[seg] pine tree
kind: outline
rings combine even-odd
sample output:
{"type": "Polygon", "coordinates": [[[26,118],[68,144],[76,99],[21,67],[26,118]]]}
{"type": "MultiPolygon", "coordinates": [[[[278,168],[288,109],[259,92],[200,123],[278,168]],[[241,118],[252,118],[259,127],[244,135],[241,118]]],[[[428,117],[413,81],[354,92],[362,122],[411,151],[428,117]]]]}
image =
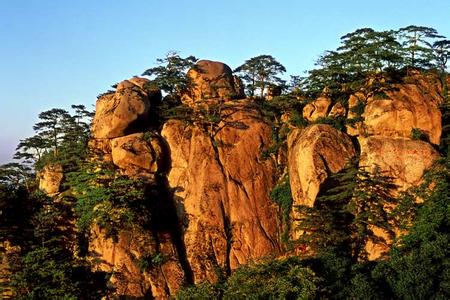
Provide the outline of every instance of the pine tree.
{"type": "Polygon", "coordinates": [[[189,69],[193,67],[197,60],[194,56],[189,56],[185,58],[180,57],[176,51],[168,52],[165,58],[156,59],[159,66],[150,68],[143,72],[142,76],[150,76],[152,79],[150,85],[158,88],[167,93],[171,98],[179,98],[182,91],[186,90],[191,83],[186,74],[189,69]]]}
{"type": "Polygon", "coordinates": [[[430,27],[411,25],[399,29],[398,33],[401,39],[403,40],[402,45],[405,51],[409,56],[407,59],[407,65],[413,68],[429,68],[433,60],[433,56],[432,41],[437,38],[443,38],[443,36],[439,35],[436,29],[430,27]]]}
{"type": "Polygon", "coordinates": [[[238,67],[233,71],[240,75],[242,80],[246,83],[246,85],[249,96],[255,96],[255,91],[259,89],[260,93],[260,97],[263,98],[267,88],[270,85],[284,85],[284,82],[278,75],[286,72],[286,68],[273,57],[269,55],[259,55],[248,60],[244,62],[245,63],[238,67]]]}
{"type": "Polygon", "coordinates": [[[304,232],[298,242],[305,245],[314,253],[319,253],[332,249],[341,253],[346,253],[355,262],[368,260],[365,246],[369,240],[377,244],[387,242],[373,232],[374,228],[382,229],[392,236],[392,228],[388,211],[388,205],[392,205],[394,201],[391,192],[393,185],[390,178],[381,175],[379,170],[375,169],[371,174],[363,167],[357,167],[356,160],[351,162],[341,172],[331,175],[321,187],[323,191],[317,198],[313,207],[302,206],[298,207],[301,217],[297,230],[304,232]]]}

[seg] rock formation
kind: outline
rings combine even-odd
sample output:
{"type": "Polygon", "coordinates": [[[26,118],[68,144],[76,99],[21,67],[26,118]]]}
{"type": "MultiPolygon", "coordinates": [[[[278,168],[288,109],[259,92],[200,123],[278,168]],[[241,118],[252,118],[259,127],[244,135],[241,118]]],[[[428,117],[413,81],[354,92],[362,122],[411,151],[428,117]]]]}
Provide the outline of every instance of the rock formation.
{"type": "Polygon", "coordinates": [[[328,97],[322,96],[312,102],[307,104],[303,109],[303,117],[309,121],[314,121],[320,118],[326,117],[328,114],[328,110],[332,102],[328,97]]]}
{"type": "Polygon", "coordinates": [[[197,102],[202,102],[213,99],[218,100],[227,100],[237,98],[237,99],[245,97],[242,84],[239,78],[233,75],[230,67],[223,63],[209,60],[201,60],[196,63],[194,68],[190,69],[187,74],[189,79],[191,80],[191,86],[183,95],[181,101],[186,104],[191,105],[197,102]]]}
{"type": "Polygon", "coordinates": [[[392,138],[380,136],[375,136],[366,138],[360,138],[361,151],[360,166],[367,166],[369,170],[378,167],[383,175],[393,178],[393,182],[398,188],[398,190],[405,190],[410,187],[418,185],[422,178],[424,171],[431,167],[433,163],[440,155],[430,144],[422,141],[412,140],[405,138],[392,138]]]}
{"type": "Polygon", "coordinates": [[[47,164],[42,170],[37,173],[39,181],[39,188],[47,194],[50,195],[55,195],[61,191],[61,185],[63,181],[64,175],[63,170],[61,165],[57,164],[47,164]]]}
{"type": "Polygon", "coordinates": [[[163,146],[158,135],[149,132],[145,133],[136,133],[129,135],[112,139],[111,142],[111,154],[113,163],[122,170],[124,174],[132,177],[137,175],[147,177],[158,172],[162,167],[164,155],[163,150],[163,146]]]}
{"type": "Polygon", "coordinates": [[[97,100],[95,117],[92,126],[92,137],[95,139],[114,138],[119,137],[136,132],[137,129],[145,127],[146,120],[151,104],[160,101],[161,95],[160,90],[149,90],[145,87],[149,80],[135,77],[131,79],[123,81],[116,86],[116,91],[107,93],[103,95],[97,100]]]}
{"type": "Polygon", "coordinates": [[[303,130],[297,129],[293,130],[288,137],[288,163],[291,187],[294,205],[306,205],[312,207],[322,184],[330,173],[336,173],[342,170],[348,161],[357,154],[351,140],[347,135],[328,125],[319,124],[317,125],[312,125],[303,130]]]}
{"type": "Polygon", "coordinates": [[[169,233],[160,233],[155,237],[148,233],[129,231],[121,232],[117,242],[105,237],[99,228],[95,226],[92,231],[91,237],[92,241],[89,248],[91,255],[101,262],[97,269],[114,274],[109,281],[115,286],[117,295],[124,295],[130,297],[148,297],[151,295],[158,299],[166,299],[175,294],[183,282],[185,282],[185,274],[180,264],[178,254],[173,244],[169,233]]]}
{"type": "MultiPolygon", "coordinates": [[[[411,133],[413,129],[417,129],[426,135],[431,143],[435,144],[439,144],[441,132],[441,113],[439,107],[443,100],[440,93],[441,89],[439,82],[430,79],[426,80],[422,77],[417,78],[413,76],[408,83],[394,85],[380,96],[370,96],[366,100],[362,94],[357,94],[349,98],[349,108],[355,107],[359,102],[363,102],[365,106],[362,116],[364,120],[363,123],[356,126],[357,130],[351,129],[348,132],[353,135],[370,135],[390,137],[411,137],[411,133]]],[[[348,118],[354,118],[355,114],[350,110],[348,118]]]]}
{"type": "MultiPolygon", "coordinates": [[[[282,156],[288,159],[280,161],[283,168],[278,168],[274,158],[264,158],[262,154],[274,144],[273,137],[275,130],[265,119],[258,105],[249,99],[243,99],[242,85],[226,64],[203,60],[187,73],[193,85],[182,93],[181,101],[196,113],[190,122],[174,119],[163,121],[159,129],[149,124],[149,116],[161,100],[161,91],[148,89],[148,80],[135,77],[117,84],[116,90],[98,98],[92,129],[92,138],[89,144],[93,160],[111,163],[123,174],[133,178],[144,178],[148,184],[156,185],[162,191],[155,214],[159,224],[150,230],[132,230],[120,232],[117,242],[105,237],[100,227],[93,227],[89,250],[91,255],[101,261],[100,269],[114,274],[110,281],[117,289],[117,294],[133,297],[153,297],[163,299],[173,296],[182,284],[191,283],[214,282],[240,266],[267,256],[285,254],[284,244],[279,241],[282,224],[280,209],[268,196],[283,172],[289,174],[294,207],[298,205],[313,206],[324,182],[332,174],[341,171],[350,159],[360,156],[360,165],[372,170],[376,165],[385,175],[391,176],[400,190],[419,184],[424,172],[439,155],[433,146],[439,143],[441,132],[440,95],[439,84],[429,78],[413,77],[410,82],[395,86],[384,95],[365,97],[361,92],[351,96],[346,107],[341,103],[334,104],[326,94],[305,106],[302,112],[306,120],[313,121],[326,117],[361,118],[354,127],[348,126],[346,134],[329,125],[317,124],[300,129],[291,127],[282,156]],[[427,135],[430,141],[411,140],[411,132],[415,127],[427,135]]],[[[40,188],[49,194],[58,194],[63,176],[62,169],[50,164],[40,172],[40,188]]],[[[384,249],[368,244],[370,258],[377,258],[384,249]]],[[[290,217],[297,217],[294,209],[290,217]]]]}
{"type": "Polygon", "coordinates": [[[194,282],[213,281],[217,279],[217,268],[226,272],[250,261],[278,252],[280,248],[278,241],[277,210],[268,195],[275,182],[275,169],[273,161],[261,159],[261,150],[267,148],[271,142],[271,127],[262,121],[259,112],[248,103],[242,102],[224,110],[222,121],[218,126],[220,130],[216,133],[206,132],[198,127],[186,126],[180,121],[171,121],[165,124],[162,133],[170,148],[172,164],[168,177],[170,187],[175,191],[174,198],[177,204],[179,217],[183,222],[184,240],[188,259],[194,275],[194,282]]]}

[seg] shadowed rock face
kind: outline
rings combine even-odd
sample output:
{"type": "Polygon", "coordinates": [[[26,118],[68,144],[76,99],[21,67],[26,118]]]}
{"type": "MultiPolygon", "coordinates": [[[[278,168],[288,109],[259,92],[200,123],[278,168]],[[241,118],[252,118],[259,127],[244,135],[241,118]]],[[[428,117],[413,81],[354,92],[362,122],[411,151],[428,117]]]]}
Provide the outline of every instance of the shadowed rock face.
{"type": "Polygon", "coordinates": [[[223,63],[214,61],[205,60],[201,60],[196,63],[195,67],[188,71],[187,75],[191,82],[191,87],[182,95],[182,102],[189,105],[192,105],[197,102],[202,102],[209,99],[215,99],[215,101],[236,98],[243,98],[244,96],[243,87],[239,78],[233,75],[230,67],[223,63]]]}
{"type": "Polygon", "coordinates": [[[226,272],[248,262],[270,254],[275,254],[279,252],[277,210],[268,195],[274,184],[275,167],[272,161],[261,159],[261,152],[270,145],[271,129],[269,125],[261,121],[261,117],[258,111],[243,103],[223,111],[223,116],[227,115],[219,126],[220,130],[214,135],[195,126],[186,126],[180,121],[171,121],[165,124],[162,133],[170,148],[172,164],[168,177],[169,184],[175,192],[179,218],[183,222],[184,240],[188,260],[192,269],[195,283],[217,280],[217,266],[226,272]],[[237,129],[235,122],[241,123],[237,129]]]}

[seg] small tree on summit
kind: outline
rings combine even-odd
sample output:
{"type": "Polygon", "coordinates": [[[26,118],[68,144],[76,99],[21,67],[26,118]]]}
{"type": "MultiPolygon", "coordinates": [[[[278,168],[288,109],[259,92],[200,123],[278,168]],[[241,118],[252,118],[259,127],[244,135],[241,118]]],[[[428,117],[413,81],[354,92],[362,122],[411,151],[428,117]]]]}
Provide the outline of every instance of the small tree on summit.
{"type": "Polygon", "coordinates": [[[261,90],[260,91],[260,96],[263,97],[266,89],[270,84],[276,85],[280,85],[284,83],[282,79],[278,77],[279,74],[286,72],[286,68],[273,57],[269,55],[259,55],[261,56],[254,57],[248,60],[243,64],[233,71],[240,74],[243,81],[245,82],[247,90],[250,96],[254,96],[257,89],[261,90]]]}
{"type": "Polygon", "coordinates": [[[411,25],[406,27],[399,29],[399,34],[403,41],[403,46],[405,50],[409,55],[407,63],[410,67],[416,68],[414,67],[426,68],[430,66],[430,62],[433,60],[432,39],[443,38],[443,36],[439,35],[436,29],[428,27],[411,25]]]}
{"type": "Polygon", "coordinates": [[[180,57],[177,52],[172,51],[167,53],[166,57],[157,59],[158,66],[148,69],[141,75],[145,76],[149,76],[153,78],[151,84],[165,92],[172,97],[178,97],[181,91],[186,89],[189,84],[189,79],[186,75],[187,71],[197,62],[197,58],[193,56],[189,56],[185,58],[180,57]]]}

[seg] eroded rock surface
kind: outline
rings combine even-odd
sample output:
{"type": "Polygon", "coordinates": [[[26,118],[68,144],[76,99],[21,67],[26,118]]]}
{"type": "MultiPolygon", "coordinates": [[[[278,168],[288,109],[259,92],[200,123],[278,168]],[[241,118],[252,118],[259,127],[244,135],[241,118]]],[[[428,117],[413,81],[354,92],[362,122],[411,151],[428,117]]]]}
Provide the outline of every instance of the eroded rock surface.
{"type": "Polygon", "coordinates": [[[195,67],[189,70],[187,74],[191,81],[191,85],[187,92],[186,91],[182,97],[182,102],[186,104],[191,105],[197,102],[210,99],[223,100],[235,98],[241,98],[245,97],[242,85],[239,78],[233,75],[230,67],[223,63],[209,60],[201,60],[196,63],[195,67]]]}
{"type": "Polygon", "coordinates": [[[306,205],[312,207],[322,184],[330,173],[336,173],[342,170],[348,160],[355,156],[356,152],[351,140],[347,135],[328,125],[319,124],[312,125],[304,129],[295,129],[288,135],[288,161],[291,189],[294,202],[294,205],[306,205]]]}
{"type": "Polygon", "coordinates": [[[188,260],[192,269],[195,282],[216,281],[218,276],[217,269],[226,272],[248,262],[267,255],[273,255],[279,252],[277,217],[277,209],[268,196],[274,184],[276,172],[273,161],[261,159],[261,152],[271,144],[271,127],[262,121],[259,111],[250,107],[248,103],[240,103],[228,109],[224,109],[222,122],[218,126],[218,131],[208,132],[196,126],[186,126],[182,122],[174,120],[165,124],[162,133],[170,148],[172,164],[168,179],[170,187],[175,190],[175,199],[177,203],[179,219],[184,221],[184,241],[188,260]]]}
{"type": "Polygon", "coordinates": [[[55,195],[61,191],[61,185],[63,181],[64,175],[62,166],[58,164],[50,164],[45,166],[42,170],[38,172],[39,184],[39,188],[47,194],[50,195],[55,195]]]}
{"type": "MultiPolygon", "coordinates": [[[[355,107],[361,100],[365,105],[364,111],[362,115],[364,119],[363,123],[355,125],[353,129],[348,127],[348,133],[352,135],[359,135],[363,136],[372,135],[390,137],[411,137],[411,133],[413,129],[418,129],[424,134],[428,136],[429,141],[434,144],[439,144],[442,129],[441,122],[441,113],[439,107],[443,100],[441,93],[441,84],[432,76],[413,76],[408,78],[407,83],[394,85],[385,91],[385,96],[371,96],[366,99],[360,94],[355,96],[351,96],[349,100],[349,107],[355,107]]],[[[352,118],[356,115],[350,110],[348,118],[352,118]]]]}
{"type": "Polygon", "coordinates": [[[91,242],[89,246],[89,250],[92,256],[99,262],[98,269],[113,274],[110,281],[116,289],[114,294],[129,297],[143,297],[148,298],[151,296],[157,299],[167,299],[176,294],[176,292],[185,281],[185,274],[179,262],[178,254],[172,243],[170,233],[159,233],[156,238],[148,233],[126,231],[122,231],[119,236],[117,242],[113,242],[112,238],[106,238],[102,232],[98,227],[94,227],[91,234],[91,242]]]}
{"type": "Polygon", "coordinates": [[[113,138],[124,136],[136,132],[140,129],[145,128],[146,119],[152,103],[160,101],[161,93],[159,90],[150,90],[146,88],[147,79],[139,78],[136,77],[129,80],[123,81],[116,86],[116,91],[105,94],[98,99],[96,105],[96,111],[92,126],[92,136],[94,139],[113,138]]]}
{"type": "Polygon", "coordinates": [[[421,180],[425,170],[428,169],[439,156],[439,153],[428,143],[421,141],[404,138],[391,138],[379,136],[372,136],[374,137],[360,138],[359,140],[361,147],[360,165],[372,169],[376,167],[380,168],[381,174],[391,177],[400,190],[404,190],[412,186],[417,186],[421,180]]]}
{"type": "Polygon", "coordinates": [[[161,169],[163,161],[163,148],[162,143],[158,135],[149,132],[145,133],[137,133],[117,138],[111,140],[111,154],[113,163],[122,170],[124,174],[132,177],[137,175],[144,176],[157,173],[161,169]]]}
{"type": "Polygon", "coordinates": [[[332,101],[327,97],[322,96],[312,102],[307,104],[303,109],[303,117],[309,121],[314,121],[320,118],[326,117],[328,115],[328,111],[332,101]]]}

